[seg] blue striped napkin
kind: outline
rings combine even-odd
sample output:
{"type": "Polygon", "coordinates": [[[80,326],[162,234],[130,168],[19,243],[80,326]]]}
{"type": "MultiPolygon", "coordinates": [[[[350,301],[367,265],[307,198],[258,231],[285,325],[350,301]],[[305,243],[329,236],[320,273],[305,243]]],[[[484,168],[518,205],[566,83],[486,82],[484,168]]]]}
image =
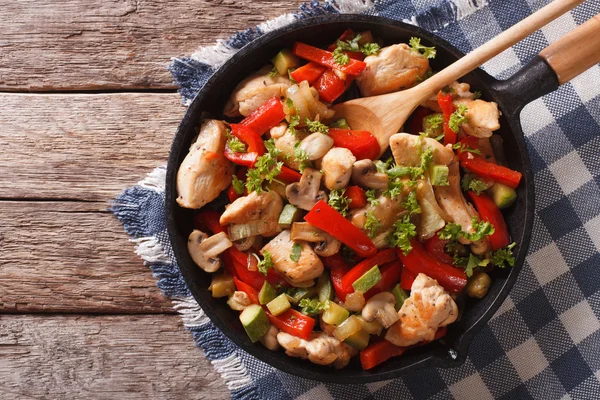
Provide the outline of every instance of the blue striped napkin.
{"type": "MultiPolygon", "coordinates": [[[[459,368],[420,370],[394,380],[363,385],[336,385],[301,379],[278,371],[239,349],[209,321],[190,294],[177,267],[165,229],[164,214],[165,168],[158,168],[133,188],[128,189],[114,201],[113,211],[137,245],[138,253],[150,267],[160,288],[174,303],[197,344],[228,385],[233,399],[493,399],[600,399],[600,69],[597,65],[557,91],[527,106],[521,117],[535,175],[536,209],[531,245],[525,265],[513,290],[498,312],[473,342],[467,361],[459,368]]],[[[375,2],[356,0],[304,4],[296,13],[284,15],[198,51],[189,57],[173,59],[170,68],[185,103],[190,101],[218,66],[248,42],[271,30],[305,17],[329,13],[366,13],[408,22],[437,33],[464,52],[470,51],[549,2],[545,0],[394,0],[375,2]]],[[[600,0],[590,0],[484,65],[485,71],[498,78],[508,78],[543,48],[600,11],[600,0]]]]}

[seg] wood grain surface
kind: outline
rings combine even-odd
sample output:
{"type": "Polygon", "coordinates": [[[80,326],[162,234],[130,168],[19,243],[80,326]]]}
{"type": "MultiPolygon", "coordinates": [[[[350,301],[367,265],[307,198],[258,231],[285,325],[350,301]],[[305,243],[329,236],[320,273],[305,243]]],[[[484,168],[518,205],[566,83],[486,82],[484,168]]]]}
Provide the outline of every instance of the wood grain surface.
{"type": "Polygon", "coordinates": [[[213,44],[235,32],[296,9],[302,1],[163,0],[0,0],[0,226],[0,399],[224,399],[230,397],[224,382],[202,355],[160,291],[115,217],[107,211],[111,200],[126,187],[132,185],[166,161],[172,138],[184,110],[166,67],[172,57],[188,55],[201,46],[213,44]]]}
{"type": "Polygon", "coordinates": [[[227,388],[209,363],[195,346],[190,334],[182,327],[179,316],[173,315],[99,316],[39,315],[1,315],[0,323],[0,398],[5,399],[198,399],[222,400],[229,397],[227,388]]]}
{"type": "Polygon", "coordinates": [[[165,164],[174,133],[185,110],[176,94],[136,93],[100,94],[32,94],[0,93],[0,144],[3,157],[0,157],[0,170],[5,178],[0,180],[0,199],[60,199],[106,201],[110,200],[128,186],[133,184],[154,168],[165,164]]]}
{"type": "Polygon", "coordinates": [[[134,252],[134,248],[117,219],[107,210],[108,204],[101,202],[42,202],[4,201],[0,204],[0,273],[0,312],[134,313],[144,313],[173,312],[169,301],[162,296],[149,270],[134,252]]]}
{"type": "Polygon", "coordinates": [[[165,67],[173,56],[189,55],[199,47],[212,44],[219,38],[224,39],[236,31],[245,29],[292,10],[300,4],[301,0],[275,1],[226,0],[40,0],[0,0],[0,90],[20,91],[24,90],[51,91],[59,90],[174,89],[171,77],[165,67]]]}

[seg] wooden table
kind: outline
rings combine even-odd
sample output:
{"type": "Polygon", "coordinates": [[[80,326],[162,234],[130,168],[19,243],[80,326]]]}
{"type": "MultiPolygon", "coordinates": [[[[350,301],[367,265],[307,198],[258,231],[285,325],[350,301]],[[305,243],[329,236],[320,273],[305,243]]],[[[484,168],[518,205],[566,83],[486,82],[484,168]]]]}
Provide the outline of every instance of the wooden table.
{"type": "Polygon", "coordinates": [[[116,218],[107,211],[110,201],[126,187],[134,184],[153,168],[165,164],[172,137],[184,110],[166,67],[172,56],[187,55],[202,46],[296,8],[301,1],[161,0],[0,0],[0,259],[0,398],[107,398],[171,398],[228,399],[227,387],[198,349],[165,298],[156,287],[154,278],[134,253],[134,249],[116,218]]]}

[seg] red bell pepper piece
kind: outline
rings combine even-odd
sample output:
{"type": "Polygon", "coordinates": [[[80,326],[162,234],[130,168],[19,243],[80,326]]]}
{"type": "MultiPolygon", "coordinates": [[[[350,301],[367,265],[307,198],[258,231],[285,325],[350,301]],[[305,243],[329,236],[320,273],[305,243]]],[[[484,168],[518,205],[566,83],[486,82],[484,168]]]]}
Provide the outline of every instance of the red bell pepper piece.
{"type": "Polygon", "coordinates": [[[194,226],[202,230],[208,230],[215,234],[226,231],[226,227],[221,225],[219,222],[221,213],[215,210],[211,210],[207,209],[200,212],[195,216],[194,226]]]}
{"type": "MultiPolygon", "coordinates": [[[[348,28],[343,33],[338,39],[335,43],[331,44],[326,50],[333,52],[337,47],[337,42],[339,41],[346,42],[351,40],[355,38],[355,34],[353,30],[348,28]]],[[[365,57],[363,53],[359,51],[342,51],[346,54],[351,58],[362,61],[365,57]]]]}
{"type": "Polygon", "coordinates": [[[366,292],[364,296],[367,300],[376,294],[386,291],[390,290],[399,282],[401,278],[402,264],[399,260],[396,260],[383,265],[380,269],[381,276],[381,280],[372,288],[366,292]]]}
{"type": "Polygon", "coordinates": [[[350,291],[350,293],[354,291],[352,284],[366,272],[376,265],[381,266],[397,259],[395,250],[390,248],[390,249],[383,250],[373,256],[362,261],[352,268],[342,279],[342,284],[343,288],[350,291]]]}
{"type": "Polygon", "coordinates": [[[281,122],[285,118],[285,114],[283,106],[279,98],[275,96],[262,105],[243,120],[240,124],[249,128],[256,132],[259,135],[261,135],[281,122]]]}
{"type": "Polygon", "coordinates": [[[329,268],[330,272],[330,278],[337,296],[340,300],[345,301],[346,295],[352,292],[351,291],[347,291],[343,288],[342,281],[344,275],[352,268],[351,265],[347,264],[343,257],[338,253],[337,253],[332,256],[322,258],[323,263],[329,268]]]}
{"type": "MultiPolygon", "coordinates": [[[[413,346],[405,347],[397,346],[384,339],[384,340],[372,344],[360,352],[360,357],[361,365],[364,370],[370,369],[380,364],[393,357],[402,355],[408,349],[430,343],[425,341],[419,343],[413,346]]],[[[446,326],[438,329],[434,337],[433,341],[437,340],[445,336],[447,332],[446,326]]]]}
{"type": "Polygon", "coordinates": [[[258,291],[256,290],[251,286],[234,276],[233,278],[237,290],[240,291],[245,292],[248,296],[250,300],[253,304],[259,304],[259,302],[258,291]]]}
{"type": "Polygon", "coordinates": [[[230,203],[233,203],[234,201],[242,196],[237,193],[234,188],[233,185],[230,185],[229,189],[228,187],[227,195],[230,203]]]}
{"type": "Polygon", "coordinates": [[[256,290],[260,290],[266,280],[273,285],[290,286],[273,268],[269,269],[266,276],[257,270],[249,270],[248,267],[257,268],[257,259],[250,254],[242,252],[234,247],[231,247],[224,253],[231,262],[233,269],[233,274],[256,290]]]}
{"type": "Polygon", "coordinates": [[[418,240],[414,239],[410,241],[412,249],[406,256],[403,251],[398,249],[397,255],[401,260],[406,268],[416,275],[423,273],[432,278],[437,280],[438,283],[447,290],[453,292],[458,292],[463,289],[467,282],[467,278],[463,270],[459,269],[447,264],[443,263],[427,252],[418,240]]]}
{"type": "MultiPolygon", "coordinates": [[[[242,196],[246,196],[248,194],[247,189],[244,188],[244,191],[242,195],[238,194],[233,187],[233,183],[229,188],[227,194],[230,202],[234,201],[238,198],[242,196]]],[[[246,180],[247,169],[245,168],[238,168],[235,174],[237,178],[243,182],[246,180]]]]}
{"type": "Polygon", "coordinates": [[[367,131],[362,131],[345,129],[329,128],[329,135],[334,141],[334,146],[339,147],[343,147],[349,149],[358,160],[365,159],[376,159],[380,152],[380,147],[378,142],[374,135],[367,131]]]}
{"type": "Polygon", "coordinates": [[[301,313],[292,308],[277,316],[272,315],[268,310],[265,310],[271,324],[280,330],[294,336],[304,339],[308,339],[310,334],[313,330],[315,323],[315,319],[301,313]]]}
{"type": "Polygon", "coordinates": [[[247,153],[234,152],[226,145],[223,153],[226,158],[237,165],[241,165],[247,167],[253,167],[257,160],[259,156],[259,154],[255,152],[245,152],[247,153]]]}
{"type": "Polygon", "coordinates": [[[240,124],[230,124],[232,134],[247,145],[247,153],[257,153],[259,156],[264,154],[266,150],[264,143],[260,135],[253,129],[247,126],[240,124]]]}
{"type": "Polygon", "coordinates": [[[321,199],[309,212],[304,218],[305,221],[318,228],[323,230],[342,242],[352,249],[361,257],[367,257],[375,255],[377,251],[376,247],[368,236],[344,217],[337,211],[321,199]]]}
{"type": "Polygon", "coordinates": [[[414,135],[419,135],[423,130],[423,119],[427,116],[433,113],[433,111],[424,107],[420,106],[411,114],[410,118],[406,124],[406,132],[410,133],[414,135]]]}
{"type": "Polygon", "coordinates": [[[478,195],[472,191],[468,191],[467,195],[469,199],[475,206],[480,215],[482,220],[490,222],[494,227],[494,233],[489,236],[490,244],[494,251],[507,246],[510,244],[510,235],[506,223],[500,210],[490,196],[485,193],[478,195]]]}
{"type": "Polygon", "coordinates": [[[366,195],[364,190],[358,186],[347,186],[345,194],[348,199],[350,200],[349,207],[351,209],[361,208],[367,206],[367,200],[366,195]]]}
{"type": "Polygon", "coordinates": [[[443,121],[444,141],[444,145],[451,144],[455,144],[457,139],[457,133],[452,130],[449,126],[450,117],[455,110],[452,97],[450,94],[445,94],[440,90],[437,97],[438,103],[443,113],[443,121]]]}
{"type": "Polygon", "coordinates": [[[345,65],[340,65],[334,60],[332,52],[315,47],[299,42],[295,42],[292,51],[297,56],[317,63],[333,69],[337,69],[350,75],[357,76],[367,67],[365,62],[358,60],[350,59],[350,62],[345,65]]]}
{"type": "Polygon", "coordinates": [[[314,84],[315,89],[318,91],[320,99],[332,104],[350,85],[353,79],[351,76],[344,80],[339,77],[330,69],[328,69],[322,74],[314,84]]]}
{"type": "Polygon", "coordinates": [[[293,182],[297,182],[301,179],[302,175],[298,172],[288,167],[284,166],[281,167],[281,173],[276,177],[279,179],[285,181],[289,183],[293,182]]]}
{"type": "Polygon", "coordinates": [[[354,39],[355,35],[354,31],[350,28],[346,28],[340,37],[333,43],[327,48],[327,50],[333,52],[337,47],[337,42],[340,41],[345,42],[343,41],[348,41],[354,39]]]}
{"type": "Polygon", "coordinates": [[[437,258],[442,262],[450,265],[454,265],[454,258],[448,254],[445,250],[446,246],[449,242],[449,240],[440,239],[437,233],[429,239],[425,240],[423,244],[426,250],[431,254],[437,258]]]}
{"type": "Polygon", "coordinates": [[[399,347],[384,339],[378,342],[371,344],[366,348],[360,352],[360,359],[363,370],[369,370],[393,357],[402,355],[409,347],[399,347]]]}
{"type": "Polygon", "coordinates": [[[405,267],[403,267],[401,273],[400,287],[404,290],[410,291],[416,277],[416,274],[413,273],[405,267]]]}
{"type": "Polygon", "coordinates": [[[312,86],[314,83],[327,69],[326,67],[314,62],[310,62],[294,70],[290,74],[293,79],[299,83],[305,80],[312,86]]]}
{"type": "Polygon", "coordinates": [[[484,178],[488,178],[506,185],[514,189],[518,186],[522,177],[522,173],[510,169],[484,160],[480,155],[467,151],[462,151],[462,146],[470,148],[475,150],[479,150],[478,138],[470,136],[467,136],[459,142],[463,145],[458,149],[458,153],[461,166],[484,178]]]}

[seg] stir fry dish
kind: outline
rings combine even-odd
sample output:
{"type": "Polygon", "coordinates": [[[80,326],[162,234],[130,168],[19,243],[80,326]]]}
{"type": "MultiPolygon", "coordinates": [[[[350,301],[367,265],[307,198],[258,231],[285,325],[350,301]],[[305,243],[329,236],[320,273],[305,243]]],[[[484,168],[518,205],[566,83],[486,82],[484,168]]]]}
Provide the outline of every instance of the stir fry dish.
{"type": "Polygon", "coordinates": [[[221,298],[236,312],[251,341],[260,343],[273,352],[283,348],[287,355],[343,369],[355,355],[366,371],[410,349],[444,337],[447,327],[459,318],[466,303],[485,296],[490,286],[492,269],[514,266],[513,246],[501,209],[514,204],[521,174],[506,167],[501,137],[492,133],[500,128],[498,104],[484,100],[466,83],[453,82],[416,109],[401,131],[390,138],[388,147],[380,148],[375,132],[353,130],[344,119],[335,119],[332,103],[351,87],[367,97],[410,88],[434,74],[428,61],[436,56],[436,49],[422,45],[419,38],[385,47],[369,32],[356,33],[349,29],[326,50],[299,42],[275,55],[270,64],[238,83],[223,111],[228,120],[205,119],[177,173],[178,205],[198,210],[188,242],[189,255],[202,270],[213,274],[209,289],[215,298],[221,298]]]}

